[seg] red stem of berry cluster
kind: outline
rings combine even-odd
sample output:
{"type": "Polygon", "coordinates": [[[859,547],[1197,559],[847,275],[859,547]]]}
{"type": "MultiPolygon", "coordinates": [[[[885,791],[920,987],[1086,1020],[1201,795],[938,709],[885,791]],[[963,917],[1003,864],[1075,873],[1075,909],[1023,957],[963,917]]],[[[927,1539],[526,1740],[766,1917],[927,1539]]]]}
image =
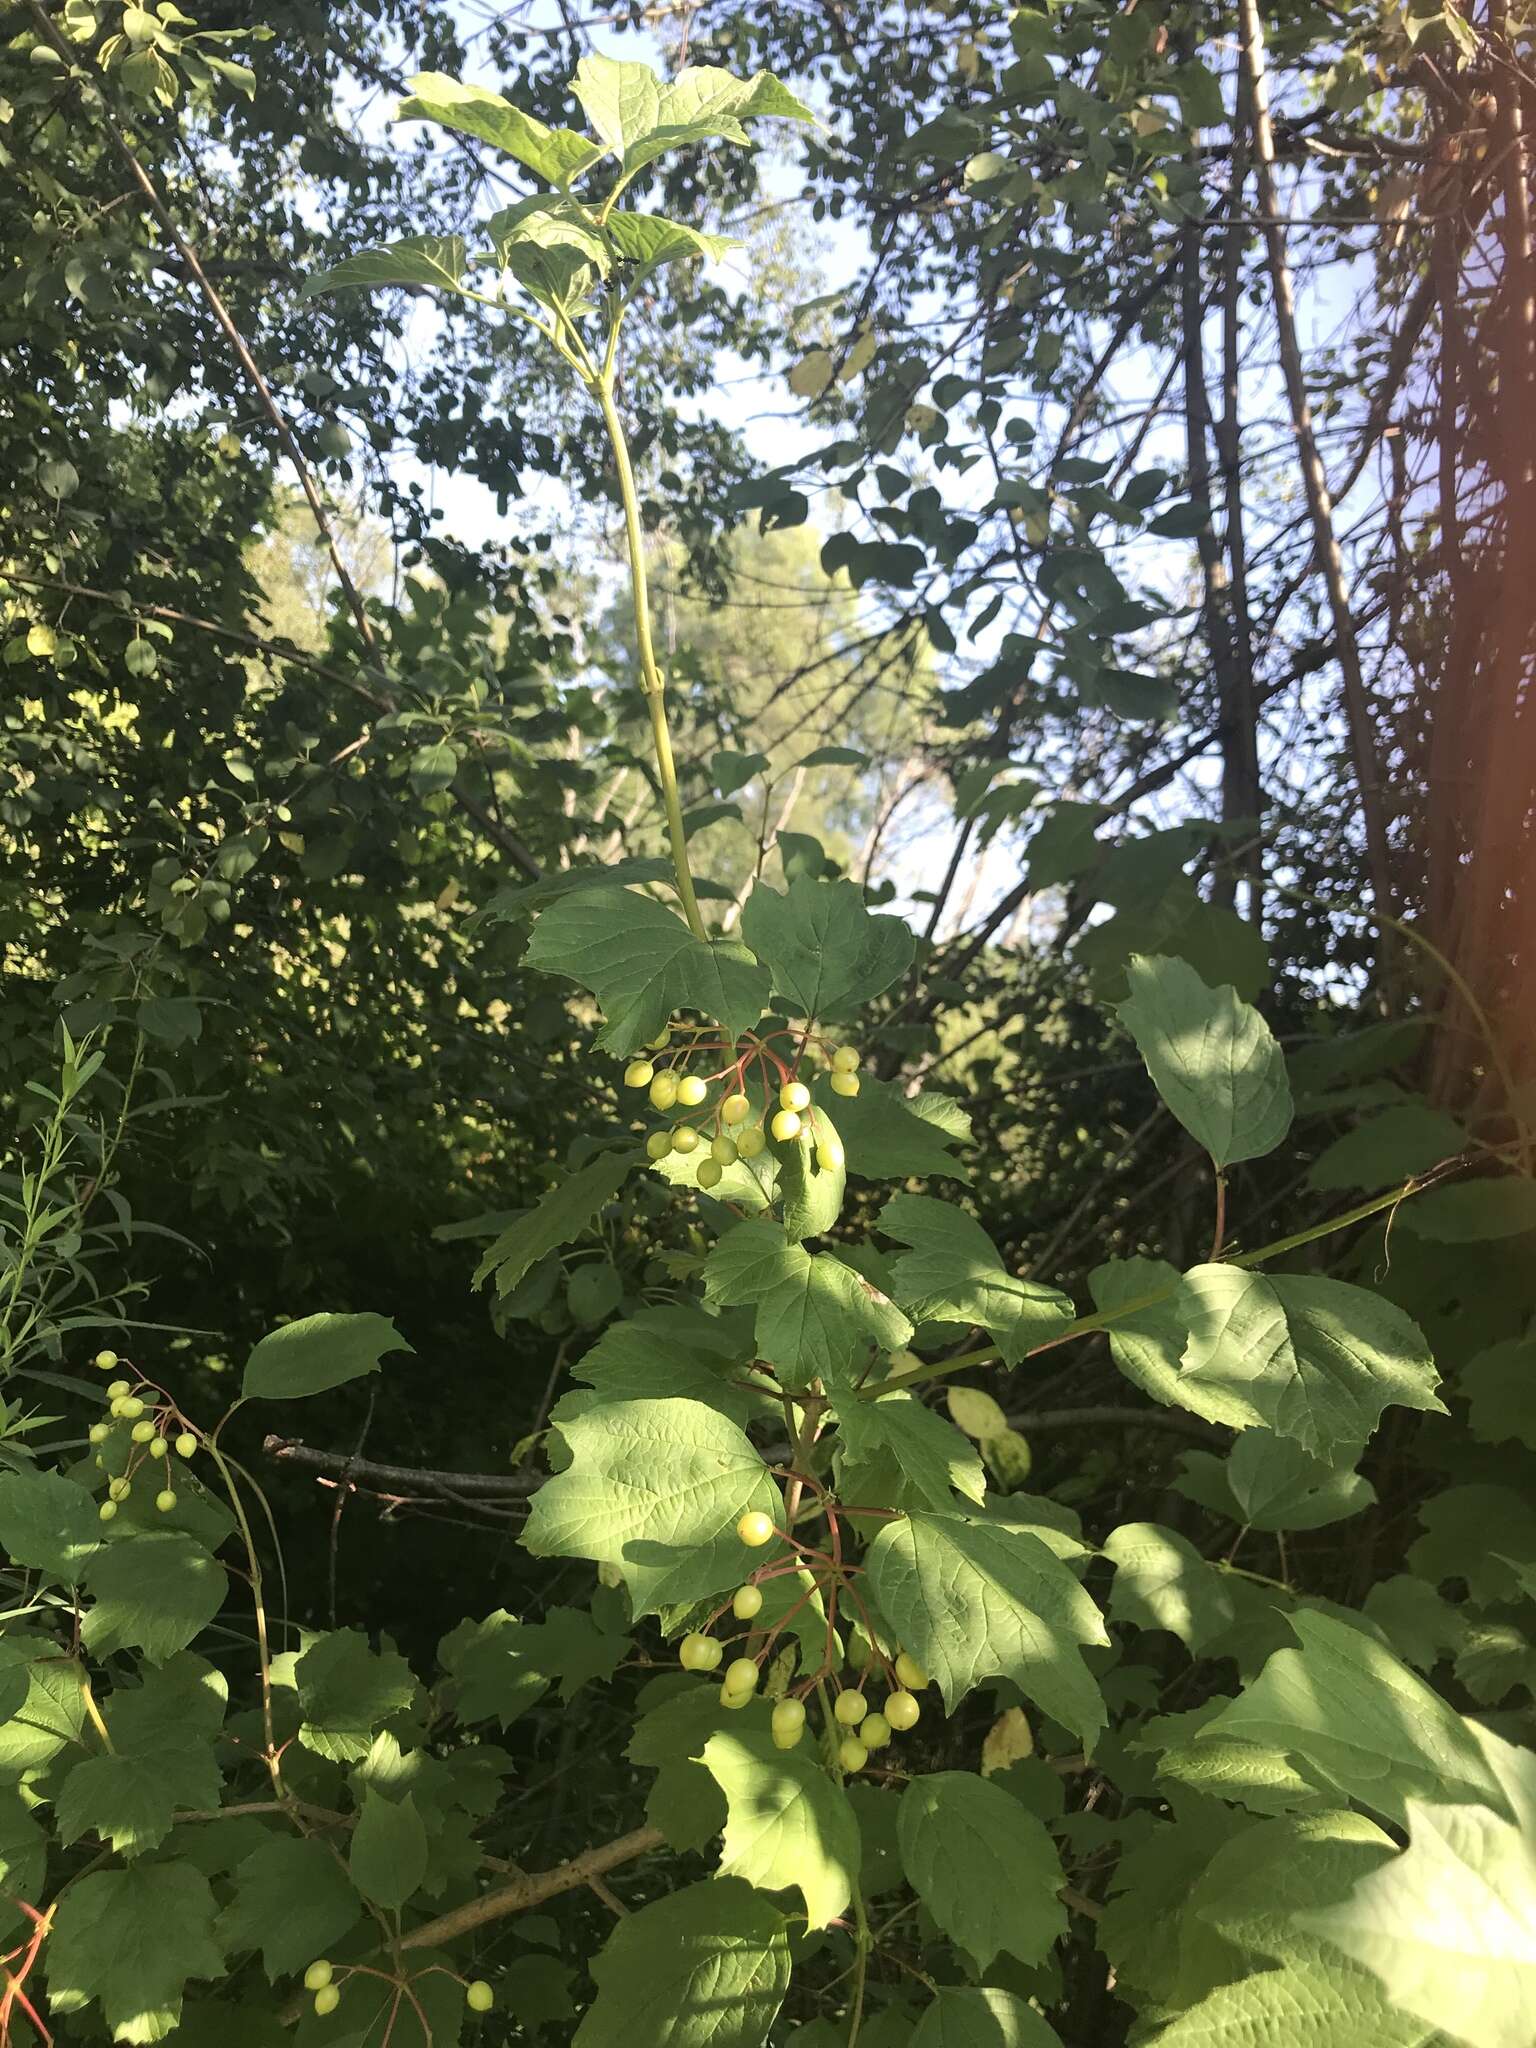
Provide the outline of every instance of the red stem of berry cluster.
{"type": "MultiPolygon", "coordinates": [[[[835,1503],[829,1490],[812,1475],[781,1466],[774,1473],[797,1487],[811,1486],[828,1525],[830,1549],[823,1550],[796,1536],[791,1529],[774,1526],[774,1533],[796,1553],[793,1560],[763,1567],[753,1573],[748,1583],[756,1585],[806,1570],[809,1559],[825,1569],[810,1572],[811,1583],[769,1630],[752,1658],[761,1669],[788,1623],[820,1592],[826,1600],[826,1643],[821,1668],[797,1681],[791,1696],[803,1698],[828,1678],[841,1689],[842,1679],[834,1663],[838,1600],[845,1593],[855,1608],[872,1653],[893,1689],[899,1682],[892,1661],[881,1648],[875,1625],[855,1582],[864,1567],[848,1564],[843,1555],[840,1516],[858,1514],[895,1519],[897,1510],[850,1507],[835,1503]]],[[[702,1626],[708,1631],[733,1605],[728,1599],[708,1617],[702,1626]]]]}

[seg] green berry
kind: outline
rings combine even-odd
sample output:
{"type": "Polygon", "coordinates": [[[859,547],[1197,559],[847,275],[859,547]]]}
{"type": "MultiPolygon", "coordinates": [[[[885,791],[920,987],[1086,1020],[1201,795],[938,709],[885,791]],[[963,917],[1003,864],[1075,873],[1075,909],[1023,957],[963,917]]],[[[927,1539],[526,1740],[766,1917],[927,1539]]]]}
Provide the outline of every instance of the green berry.
{"type": "Polygon", "coordinates": [[[96,1354],[93,1362],[97,1369],[104,1371],[109,1371],[116,1367],[119,1362],[118,1354],[114,1351],[107,1349],[103,1349],[96,1354]]]}
{"type": "Polygon", "coordinates": [[[745,1122],[751,1113],[751,1102],[746,1094],[738,1092],[726,1096],[720,1105],[720,1115],[725,1124],[733,1126],[745,1122]]]}
{"type": "Polygon", "coordinates": [[[119,1411],[125,1419],[136,1420],[143,1416],[145,1412],[145,1404],[143,1400],[135,1396],[131,1396],[123,1400],[119,1405],[119,1411]]]}
{"type": "Polygon", "coordinates": [[[756,1690],[759,1680],[759,1667],[754,1659],[742,1657],[734,1660],[725,1670],[723,1682],[726,1690],[732,1694],[744,1696],[752,1694],[756,1690]]]}
{"type": "Polygon", "coordinates": [[[860,1065],[861,1056],[855,1048],[845,1045],[835,1049],[831,1058],[833,1071],[851,1075],[860,1065]]]}
{"type": "Polygon", "coordinates": [[[101,1522],[107,1522],[115,1518],[118,1513],[118,1505],[116,1501],[109,1498],[101,1503],[98,1512],[101,1522]]]}
{"type": "Polygon", "coordinates": [[[649,1099],[653,1107],[662,1112],[668,1111],[676,1105],[678,1094],[678,1078],[668,1070],[655,1074],[649,1085],[649,1099]]]}
{"type": "Polygon", "coordinates": [[[883,1714],[875,1712],[869,1714],[859,1726],[859,1739],[871,1753],[884,1748],[891,1742],[893,1730],[883,1714]]]}
{"type": "Polygon", "coordinates": [[[738,1620],[749,1621],[756,1617],[764,1605],[764,1595],[758,1586],[749,1584],[740,1587],[733,1598],[732,1611],[738,1620]]]}
{"type": "Polygon", "coordinates": [[[152,1459],[165,1459],[168,1455],[169,1446],[163,1437],[156,1436],[149,1442],[148,1453],[152,1459]]]}
{"type": "Polygon", "coordinates": [[[861,1690],[846,1690],[838,1693],[834,1707],[834,1713],[838,1722],[849,1727],[857,1726],[865,1717],[869,1710],[868,1700],[861,1690]]]}
{"type": "Polygon", "coordinates": [[[912,1691],[918,1691],[926,1687],[930,1682],[929,1674],[914,1657],[903,1651],[897,1654],[894,1667],[896,1676],[902,1686],[912,1691]]]}
{"type": "Polygon", "coordinates": [[[88,1440],[92,1445],[101,1443],[111,1435],[110,1425],[106,1423],[99,1423],[91,1426],[88,1432],[88,1440]]]}
{"type": "Polygon", "coordinates": [[[698,1131],[690,1125],[680,1125],[672,1132],[672,1142],[673,1150],[680,1154],[686,1155],[691,1153],[699,1147],[700,1139],[698,1131]]]}
{"type": "Polygon", "coordinates": [[[131,1433],[132,1441],[136,1443],[148,1443],[156,1436],[156,1428],[154,1422],[147,1419],[134,1423],[131,1433]]]}
{"type": "Polygon", "coordinates": [[[708,1671],[719,1667],[723,1653],[720,1643],[715,1639],[705,1634],[693,1632],[683,1638],[679,1648],[679,1661],[684,1669],[695,1671],[708,1671]]]}
{"type": "Polygon", "coordinates": [[[155,1506],[160,1513],[167,1513],[173,1511],[176,1505],[176,1495],[172,1490],[167,1489],[158,1493],[155,1500],[155,1506]]]}
{"type": "Polygon", "coordinates": [[[671,1028],[667,1027],[658,1035],[646,1043],[647,1050],[654,1051],[664,1050],[671,1043],[672,1033],[671,1028]]]}
{"type": "Polygon", "coordinates": [[[732,1691],[728,1684],[722,1683],[719,1696],[721,1706],[731,1710],[744,1709],[754,1696],[753,1692],[741,1691],[732,1691]]]}
{"type": "Polygon", "coordinates": [[[625,1069],[623,1079],[624,1086],[637,1089],[649,1087],[655,1075],[654,1063],[647,1059],[637,1059],[629,1063],[625,1069]]]}
{"type": "Polygon", "coordinates": [[[838,1171],[844,1166],[845,1154],[841,1141],[824,1129],[818,1137],[815,1154],[818,1165],[825,1171],[838,1171]]]}
{"type": "Polygon", "coordinates": [[[646,1151],[651,1160],[658,1161],[670,1154],[672,1147],[672,1133],[666,1130],[654,1132],[649,1135],[646,1142],[646,1151]]]}
{"type": "Polygon", "coordinates": [[[743,1132],[737,1142],[738,1157],[744,1160],[750,1160],[760,1155],[765,1149],[766,1141],[763,1131],[757,1126],[743,1132]]]}
{"type": "Polygon", "coordinates": [[[771,1125],[772,1137],[781,1142],[788,1142],[798,1137],[802,1126],[801,1116],[795,1110],[785,1108],[774,1114],[771,1125]]]}
{"type": "Polygon", "coordinates": [[[830,1078],[830,1085],[834,1093],[842,1097],[849,1098],[855,1097],[859,1094],[860,1084],[858,1076],[853,1073],[834,1071],[830,1078]]]}
{"type": "Polygon", "coordinates": [[[894,1731],[905,1732],[917,1724],[921,1711],[919,1702],[912,1693],[903,1690],[890,1694],[884,1705],[884,1717],[894,1731]]]}
{"type": "Polygon", "coordinates": [[[736,1530],[741,1541],[749,1547],[760,1547],[771,1541],[774,1531],[773,1523],[769,1515],[761,1511],[748,1511],[740,1517],[736,1530]]]}
{"type": "Polygon", "coordinates": [[[470,2010],[483,2013],[492,2010],[494,2003],[494,1990],[487,1980],[474,1980],[467,1986],[465,1996],[467,2005],[470,2010]]]}
{"type": "Polygon", "coordinates": [[[327,1959],[319,1959],[312,1963],[305,1972],[303,1982],[306,1989],[313,1992],[323,1989],[332,1982],[333,1974],[333,1966],[327,1959]]]}
{"type": "Polygon", "coordinates": [[[703,1079],[695,1075],[686,1075],[678,1082],[677,1101],[683,1107],[696,1107],[703,1103],[707,1096],[707,1086],[703,1079]]]}
{"type": "Polygon", "coordinates": [[[735,1141],[725,1136],[719,1136],[713,1140],[710,1148],[712,1157],[723,1166],[734,1163],[738,1157],[738,1147],[735,1141]]]}
{"type": "Polygon", "coordinates": [[[182,1432],[177,1437],[175,1443],[175,1449],[178,1456],[185,1460],[189,1460],[196,1452],[198,1446],[197,1439],[191,1432],[182,1432]]]}
{"type": "Polygon", "coordinates": [[[839,1744],[837,1755],[840,1766],[846,1773],[855,1773],[862,1769],[868,1761],[869,1752],[863,1742],[850,1735],[839,1744]]]}
{"type": "Polygon", "coordinates": [[[810,1089],[803,1083],[798,1081],[787,1081],[779,1089],[779,1100],[782,1110],[802,1111],[810,1105],[811,1099],[810,1089]]]}
{"type": "Polygon", "coordinates": [[[108,1494],[111,1499],[119,1502],[128,1497],[131,1492],[131,1482],[125,1477],[116,1477],[109,1482],[108,1494]]]}
{"type": "Polygon", "coordinates": [[[697,1185],[704,1189],[712,1188],[722,1180],[724,1168],[712,1158],[706,1158],[699,1165],[696,1176],[697,1185]]]}
{"type": "Polygon", "coordinates": [[[327,1984],[317,1991],[314,1998],[313,2009],[317,2016],[326,2017],[338,2008],[340,2001],[340,1991],[334,1984],[327,1984]]]}
{"type": "Polygon", "coordinates": [[[127,1397],[131,1391],[130,1381],[125,1380],[117,1380],[110,1383],[106,1389],[106,1398],[110,1401],[116,1401],[127,1397]]]}
{"type": "Polygon", "coordinates": [[[793,1699],[782,1699],[773,1708],[771,1727],[772,1737],[776,1748],[787,1750],[796,1746],[804,1733],[806,1718],[806,1712],[803,1702],[793,1699]]]}

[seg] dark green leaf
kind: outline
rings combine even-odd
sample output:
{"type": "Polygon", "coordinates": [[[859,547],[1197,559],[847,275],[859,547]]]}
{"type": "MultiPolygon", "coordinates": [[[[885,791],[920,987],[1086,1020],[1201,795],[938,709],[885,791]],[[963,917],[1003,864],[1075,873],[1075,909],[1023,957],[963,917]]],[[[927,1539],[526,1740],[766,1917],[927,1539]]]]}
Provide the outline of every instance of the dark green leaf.
{"type": "Polygon", "coordinates": [[[234,1895],[220,1917],[218,1936],[230,1951],[260,1950],[268,1981],[301,1971],[345,1937],[362,1916],[362,1903],[334,1853],[315,1837],[277,1837],[245,1858],[233,1872],[234,1895]]]}
{"type": "Polygon", "coordinates": [[[396,1802],[371,1789],[365,1795],[352,1838],[348,1866],[353,1883],[362,1894],[387,1911],[398,1910],[418,1888],[426,1871],[428,1848],[425,1827],[410,1794],[396,1802]]]}
{"type": "Polygon", "coordinates": [[[380,1369],[380,1360],[385,1353],[413,1350],[384,1317],[368,1312],[353,1315],[319,1313],[287,1323],[258,1342],[248,1358],[242,1385],[243,1398],[286,1400],[316,1395],[380,1369]]]}

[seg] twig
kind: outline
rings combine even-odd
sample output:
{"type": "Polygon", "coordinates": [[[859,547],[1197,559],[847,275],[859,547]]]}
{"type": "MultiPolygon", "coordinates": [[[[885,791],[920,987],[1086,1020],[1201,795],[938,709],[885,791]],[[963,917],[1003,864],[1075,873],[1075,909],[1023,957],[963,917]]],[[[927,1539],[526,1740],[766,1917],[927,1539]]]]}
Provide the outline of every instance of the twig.
{"type": "Polygon", "coordinates": [[[438,1946],[500,1918],[506,1918],[568,1891],[591,1886],[593,1880],[664,1845],[665,1838],[658,1828],[647,1826],[585,1851],[550,1870],[532,1873],[407,1931],[397,1944],[401,1950],[438,1946]]]}
{"type": "Polygon", "coordinates": [[[406,1467],[358,1458],[347,1453],[314,1449],[300,1442],[269,1434],[263,1441],[262,1452],[273,1460],[318,1473],[341,1476],[377,1487],[401,1488],[448,1498],[525,1499],[542,1484],[543,1475],[532,1473],[492,1474],[458,1473],[441,1469],[406,1467]]]}

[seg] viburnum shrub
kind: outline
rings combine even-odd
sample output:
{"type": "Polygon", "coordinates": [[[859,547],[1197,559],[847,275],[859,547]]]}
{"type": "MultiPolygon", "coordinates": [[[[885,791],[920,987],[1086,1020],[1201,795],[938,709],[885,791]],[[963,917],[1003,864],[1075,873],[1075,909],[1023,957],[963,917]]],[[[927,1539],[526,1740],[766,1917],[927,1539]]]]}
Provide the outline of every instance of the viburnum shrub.
{"type": "MultiPolygon", "coordinates": [[[[1383,1415],[1444,1414],[1426,1338],[1384,1295],[1307,1269],[1306,1247],[1421,1195],[1418,1181],[1242,1249],[1229,1235],[1227,1172],[1285,1141],[1294,1111],[1285,1057],[1260,1014],[1177,957],[1137,957],[1119,1013],[1167,1108],[1210,1158],[1210,1251],[1188,1272],[1147,1257],[1099,1266],[1091,1308],[1012,1271],[956,1196],[968,1172],[962,1107],[860,1071],[861,1019],[911,964],[913,936],[847,879],[755,882],[732,937],[708,930],[691,876],[618,384],[626,308],[656,267],[718,251],[722,240],[619,204],[638,174],[674,146],[747,142],[750,121],[809,117],[777,81],[589,59],[575,84],[594,134],[545,127],[493,93],[427,75],[402,110],[493,141],[547,187],[494,215],[478,242],[432,236],[356,254],[311,288],[405,284],[448,292],[540,330],[605,420],[628,538],[638,662],[671,833],[673,908],[651,863],[572,869],[529,887],[530,961],[593,998],[627,1136],[591,1154],[489,1248],[478,1274],[506,1300],[541,1257],[578,1237],[634,1174],[658,1173],[694,1211],[689,1248],[668,1257],[673,1286],[573,1359],[522,1541],[534,1556],[596,1566],[590,1604],[455,1626],[428,1678],[354,1629],[295,1630],[265,1564],[260,1489],[225,1445],[231,1414],[336,1388],[411,1347],[378,1315],[308,1316],[261,1340],[227,1415],[185,1413],[145,1333],[121,1324],[81,1440],[50,1470],[7,1409],[0,1525],[14,1600],[0,1639],[1,2022],[6,2041],[74,2039],[453,2044],[475,2025],[502,2040],[569,2015],[496,1942],[510,1917],[629,1865],[646,1894],[592,1957],[580,2048],[754,2048],[766,2039],[929,2048],[1081,2048],[1127,2036],[1181,2048],[1530,2043],[1536,1770],[1517,1719],[1464,1713],[1418,1673],[1446,1665],[1475,1701],[1500,1702],[1536,1564],[1528,1511],[1489,1519],[1477,1558],[1442,1523],[1359,1612],[1298,1590],[1286,1537],[1344,1523],[1374,1497],[1357,1466],[1383,1415]],[[939,1384],[1101,1335],[1136,1395],[1207,1425],[1178,1487],[1210,1519],[1201,1540],[1150,1521],[1086,1533],[1069,1504],[1019,1489],[1020,1443],[979,1389],[929,1405],[939,1384]],[[483,1848],[513,1762],[489,1737],[547,1692],[612,1681],[622,1663],[649,1670],[634,1697],[632,1826],[551,1870],[526,1872],[483,1848]]],[[[23,1362],[49,1237],[31,1168],[8,1231],[6,1356],[23,1362]]],[[[44,1154],[62,1229],[83,1214],[93,1138],[72,1066],[44,1154]]],[[[1530,1344],[1513,1344],[1475,1382],[1478,1425],[1530,1446],[1530,1344]]],[[[50,1329],[85,1359],[104,1318],[57,1314],[50,1329]]]]}

